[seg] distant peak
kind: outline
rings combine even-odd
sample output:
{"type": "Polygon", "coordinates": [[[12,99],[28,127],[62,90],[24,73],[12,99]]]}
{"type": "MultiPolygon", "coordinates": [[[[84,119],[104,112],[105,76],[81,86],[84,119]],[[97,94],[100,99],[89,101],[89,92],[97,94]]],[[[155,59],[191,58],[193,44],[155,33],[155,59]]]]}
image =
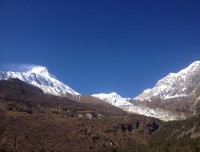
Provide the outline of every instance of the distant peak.
{"type": "Polygon", "coordinates": [[[42,66],[34,66],[30,67],[30,70],[26,72],[29,72],[37,74],[42,74],[40,75],[44,74],[48,74],[47,73],[49,74],[48,69],[46,67],[42,66]]]}
{"type": "Polygon", "coordinates": [[[8,64],[3,66],[4,71],[17,72],[25,72],[39,74],[49,73],[46,67],[40,65],[28,64],[8,64]]]}
{"type": "Polygon", "coordinates": [[[32,73],[39,75],[46,76],[44,77],[49,77],[56,78],[54,75],[50,74],[47,68],[43,66],[37,65],[32,65],[28,67],[27,66],[27,70],[23,72],[31,74],[32,73]]]}
{"type": "Polygon", "coordinates": [[[122,97],[115,92],[112,92],[107,94],[106,93],[94,94],[93,96],[102,97],[109,98],[107,97],[112,98],[120,98],[122,97]]]}
{"type": "Polygon", "coordinates": [[[26,82],[42,89],[44,93],[50,94],[63,97],[68,97],[74,99],[78,101],[80,96],[80,94],[75,91],[57,79],[56,78],[56,77],[49,73],[48,69],[46,67],[38,65],[29,64],[25,64],[17,65],[14,64],[9,66],[8,65],[9,71],[0,71],[0,80],[7,80],[10,78],[17,78],[21,80],[22,81],[26,82]]]}
{"type": "Polygon", "coordinates": [[[115,96],[119,96],[116,92],[112,92],[111,94],[110,92],[110,95],[115,96]]]}
{"type": "Polygon", "coordinates": [[[109,94],[116,95],[118,94],[116,92],[113,92],[109,94]]]}

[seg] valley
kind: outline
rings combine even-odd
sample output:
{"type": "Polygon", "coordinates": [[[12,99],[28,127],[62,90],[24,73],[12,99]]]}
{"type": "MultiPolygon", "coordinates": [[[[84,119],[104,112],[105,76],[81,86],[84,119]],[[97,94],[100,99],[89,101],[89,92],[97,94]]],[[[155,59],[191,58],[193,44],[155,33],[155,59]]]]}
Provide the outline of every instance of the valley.
{"type": "Polygon", "coordinates": [[[200,62],[196,61],[186,68],[175,74],[170,74],[164,78],[158,81],[154,88],[146,90],[138,96],[134,98],[124,98],[114,92],[108,94],[104,93],[89,95],[81,95],[63,83],[58,80],[44,67],[31,67],[30,71],[20,72],[0,72],[0,146],[0,151],[14,151],[18,152],[29,151],[51,152],[64,151],[131,151],[151,152],[174,151],[200,151],[199,143],[200,137],[200,125],[199,121],[200,107],[200,62]]]}

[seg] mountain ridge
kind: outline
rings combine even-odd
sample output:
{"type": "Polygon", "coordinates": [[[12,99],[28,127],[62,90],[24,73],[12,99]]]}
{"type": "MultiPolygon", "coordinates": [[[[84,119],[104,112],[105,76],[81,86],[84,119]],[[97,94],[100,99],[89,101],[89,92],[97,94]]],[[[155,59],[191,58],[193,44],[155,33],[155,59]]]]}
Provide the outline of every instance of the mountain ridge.
{"type": "MultiPolygon", "coordinates": [[[[91,95],[91,96],[99,99],[111,105],[121,109],[129,113],[133,113],[157,118],[165,121],[174,120],[181,120],[199,113],[200,93],[200,61],[195,61],[184,69],[176,73],[170,73],[166,76],[158,81],[153,88],[144,90],[141,94],[134,98],[124,98],[117,94],[116,92],[95,94],[91,95]]],[[[72,98],[77,101],[81,101],[80,100],[81,95],[63,83],[56,79],[56,77],[49,73],[48,68],[41,66],[28,66],[25,71],[19,72],[14,72],[10,71],[6,72],[0,72],[0,80],[7,80],[10,78],[17,78],[25,82],[29,83],[38,87],[43,90],[44,93],[50,94],[63,97],[68,97],[72,98]]],[[[86,99],[90,99],[91,102],[95,102],[95,100],[91,98],[87,97],[86,99]]]]}
{"type": "MultiPolygon", "coordinates": [[[[195,61],[187,67],[185,69],[181,70],[177,73],[170,73],[166,76],[158,81],[153,88],[144,90],[141,94],[136,97],[128,100],[132,104],[126,105],[127,104],[121,105],[115,105],[115,102],[109,102],[113,100],[115,101],[115,96],[112,100],[107,93],[107,97],[103,94],[95,94],[96,97],[99,98],[128,112],[139,114],[143,115],[157,118],[165,121],[174,120],[181,120],[199,113],[199,108],[198,104],[200,103],[200,61],[195,61]]],[[[123,98],[120,96],[121,99],[127,99],[123,98]]]]}
{"type": "Polygon", "coordinates": [[[136,100],[142,101],[146,100],[151,101],[151,99],[149,98],[155,97],[162,98],[160,99],[165,99],[179,97],[183,97],[188,95],[193,92],[195,88],[198,84],[200,80],[200,78],[198,79],[199,74],[200,76],[200,61],[196,61],[194,62],[184,69],[179,71],[178,73],[170,73],[166,76],[158,81],[154,87],[153,88],[144,90],[141,94],[134,98],[136,100]],[[191,79],[196,79],[195,82],[191,79]]]}

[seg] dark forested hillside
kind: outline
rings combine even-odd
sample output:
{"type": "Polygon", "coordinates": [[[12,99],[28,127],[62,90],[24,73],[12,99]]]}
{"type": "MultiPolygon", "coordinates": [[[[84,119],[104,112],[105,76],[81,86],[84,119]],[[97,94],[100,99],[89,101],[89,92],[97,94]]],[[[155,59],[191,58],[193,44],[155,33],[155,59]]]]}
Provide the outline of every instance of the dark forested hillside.
{"type": "Polygon", "coordinates": [[[200,150],[200,116],[195,116],[197,117],[190,118],[186,120],[180,121],[175,121],[164,123],[162,125],[158,131],[149,138],[149,141],[147,145],[133,145],[124,149],[117,149],[114,151],[124,152],[128,151],[129,152],[199,152],[200,150]]]}

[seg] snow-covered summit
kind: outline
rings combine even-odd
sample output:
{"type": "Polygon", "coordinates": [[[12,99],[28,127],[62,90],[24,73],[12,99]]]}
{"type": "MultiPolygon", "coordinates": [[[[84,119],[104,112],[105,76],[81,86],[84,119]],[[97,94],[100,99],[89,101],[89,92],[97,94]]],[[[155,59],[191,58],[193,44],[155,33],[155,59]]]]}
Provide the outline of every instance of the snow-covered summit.
{"type": "Polygon", "coordinates": [[[146,90],[137,97],[136,96],[135,100],[144,101],[151,101],[151,99],[157,97],[155,98],[165,99],[181,97],[187,96],[191,94],[195,90],[198,85],[200,85],[200,61],[195,61],[197,62],[194,62],[186,68],[177,73],[171,73],[169,74],[165,77],[157,82],[157,83],[152,89],[148,89],[146,90]]]}
{"type": "Polygon", "coordinates": [[[48,76],[49,78],[49,73],[47,68],[43,66],[31,66],[29,70],[28,69],[27,73],[33,73],[45,76],[48,76]]]}
{"type": "Polygon", "coordinates": [[[91,95],[102,100],[112,105],[116,106],[131,105],[130,101],[129,103],[130,98],[122,98],[121,96],[114,92],[113,92],[109,94],[102,93],[98,94],[95,94],[91,95]]]}
{"type": "Polygon", "coordinates": [[[70,97],[76,100],[79,100],[80,94],[75,91],[63,83],[56,79],[53,75],[49,73],[47,68],[42,66],[37,66],[29,65],[31,66],[26,66],[26,67],[22,72],[4,71],[0,71],[0,80],[6,80],[10,78],[17,78],[25,82],[29,83],[38,87],[43,90],[44,93],[50,94],[58,96],[66,97],[70,97]]]}
{"type": "Polygon", "coordinates": [[[123,98],[115,92],[111,92],[113,93],[105,94],[106,93],[95,94],[92,96],[97,96],[103,98],[123,98]]]}

